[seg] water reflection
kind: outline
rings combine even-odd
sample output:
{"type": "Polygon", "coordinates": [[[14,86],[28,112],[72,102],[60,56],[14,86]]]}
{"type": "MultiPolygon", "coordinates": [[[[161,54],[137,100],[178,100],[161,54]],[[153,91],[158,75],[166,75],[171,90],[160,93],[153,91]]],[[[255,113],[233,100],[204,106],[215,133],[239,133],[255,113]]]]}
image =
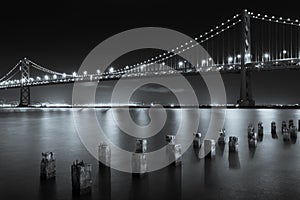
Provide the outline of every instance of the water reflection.
{"type": "Polygon", "coordinates": [[[101,199],[106,200],[110,200],[111,198],[111,171],[110,167],[108,167],[100,162],[99,163],[99,169],[98,173],[99,181],[99,191],[101,198],[101,199]]]}
{"type": "Polygon", "coordinates": [[[256,148],[257,147],[253,147],[249,142],[249,158],[253,159],[255,154],[256,148]]]}
{"type": "Polygon", "coordinates": [[[292,137],[291,140],[291,144],[296,144],[297,138],[296,137],[292,137]]]}
{"type": "Polygon", "coordinates": [[[260,142],[264,141],[263,140],[263,135],[258,135],[257,137],[257,141],[260,142]]]}
{"type": "MultiPolygon", "coordinates": [[[[117,172],[108,168],[94,167],[95,180],[93,186],[91,195],[79,197],[73,199],[126,199],[130,200],[141,199],[170,199],[174,200],[203,198],[204,199],[278,199],[283,196],[292,199],[297,199],[300,195],[300,191],[290,186],[299,184],[300,172],[299,168],[300,164],[299,154],[300,144],[296,138],[291,138],[289,142],[284,142],[281,132],[281,121],[292,119],[300,119],[300,110],[279,110],[231,109],[227,111],[225,128],[228,133],[239,138],[239,152],[229,153],[228,146],[217,145],[215,159],[208,158],[199,160],[195,155],[199,156],[199,150],[190,149],[183,156],[182,166],[169,166],[140,178],[132,178],[131,174],[117,172]],[[264,127],[264,137],[256,148],[248,148],[247,127],[250,122],[257,123],[259,120],[268,125],[264,127]],[[272,134],[270,124],[273,121],[277,123],[277,134],[272,134]],[[264,192],[252,192],[260,191],[263,187],[264,192]]],[[[5,161],[1,163],[1,194],[8,199],[21,199],[16,197],[22,196],[22,199],[71,199],[70,163],[76,158],[87,160],[97,167],[97,162],[86,150],[75,131],[71,112],[59,111],[52,111],[50,109],[36,111],[24,112],[0,112],[0,158],[5,161]],[[46,149],[52,149],[57,157],[57,180],[39,181],[40,153],[46,149]],[[20,166],[27,171],[20,170],[20,166]]],[[[125,149],[134,150],[135,140],[129,137],[117,128],[113,122],[110,110],[98,109],[98,117],[101,124],[114,144],[119,145],[125,149]]],[[[170,118],[162,132],[161,137],[156,137],[148,144],[165,144],[165,135],[175,133],[180,118],[179,110],[174,109],[168,112],[170,118]]],[[[198,132],[204,132],[210,118],[210,110],[199,109],[201,121],[198,132]]],[[[147,116],[143,112],[137,110],[135,117],[147,116]]],[[[90,114],[81,109],[80,114],[90,114]]],[[[192,121],[194,117],[185,117],[192,121]]],[[[89,124],[85,124],[87,129],[89,124]]]]}
{"type": "Polygon", "coordinates": [[[229,164],[229,168],[234,169],[240,169],[240,165],[239,154],[238,152],[229,152],[228,157],[229,164]]]}
{"type": "Polygon", "coordinates": [[[150,184],[149,183],[149,177],[147,173],[143,174],[134,174],[132,175],[130,192],[129,193],[129,200],[134,199],[150,199],[151,194],[149,193],[149,189],[148,189],[150,184]]]}
{"type": "Polygon", "coordinates": [[[56,196],[57,191],[56,186],[56,182],[55,178],[51,178],[53,179],[45,180],[40,180],[39,191],[39,199],[51,200],[56,199],[57,199],[57,194],[56,196]]]}
{"type": "Polygon", "coordinates": [[[273,139],[278,139],[278,137],[277,133],[273,133],[271,134],[273,139]]]}
{"type": "Polygon", "coordinates": [[[225,147],[225,143],[218,143],[218,145],[216,149],[216,152],[217,156],[221,156],[222,157],[224,153],[225,147]]]}
{"type": "Polygon", "coordinates": [[[168,192],[164,199],[181,200],[182,198],[182,166],[180,165],[176,166],[170,165],[167,167],[165,179],[169,181],[165,182],[165,188],[166,188],[168,192]]]}

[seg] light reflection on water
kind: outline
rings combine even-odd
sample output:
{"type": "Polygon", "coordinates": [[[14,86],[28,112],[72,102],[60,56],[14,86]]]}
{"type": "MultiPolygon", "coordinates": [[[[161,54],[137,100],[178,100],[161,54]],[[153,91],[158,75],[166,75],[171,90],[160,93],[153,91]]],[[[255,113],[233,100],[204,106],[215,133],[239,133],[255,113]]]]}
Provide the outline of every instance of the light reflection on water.
{"type": "MultiPolygon", "coordinates": [[[[93,190],[90,199],[154,199],[165,199],[169,198],[178,199],[193,199],[197,198],[222,199],[263,199],[298,198],[300,191],[295,188],[300,182],[300,145],[298,141],[294,144],[284,143],[280,130],[282,121],[293,119],[296,127],[300,118],[300,110],[252,109],[227,109],[225,122],[226,136],[234,135],[239,137],[239,153],[229,154],[227,144],[222,148],[218,145],[216,159],[198,159],[195,151],[191,148],[183,155],[181,168],[171,166],[149,174],[141,179],[132,179],[131,175],[112,170],[110,176],[106,169],[99,169],[97,161],[90,155],[80,141],[75,129],[72,114],[72,109],[0,109],[0,189],[1,199],[72,199],[71,187],[70,168],[72,162],[77,159],[93,164],[93,190]],[[42,151],[51,151],[55,153],[57,169],[57,177],[54,181],[46,182],[39,182],[39,167],[42,151]],[[255,125],[255,131],[260,120],[264,125],[264,136],[262,141],[258,143],[256,149],[248,149],[247,128],[250,121],[255,125]],[[270,134],[272,121],[276,122],[278,133],[278,139],[273,139],[270,134]]],[[[134,139],[125,134],[114,125],[110,109],[97,109],[98,120],[106,131],[113,142],[128,150],[134,150],[134,139]]],[[[149,150],[159,148],[165,144],[165,135],[174,133],[178,128],[178,122],[181,118],[179,109],[167,109],[168,117],[166,125],[159,134],[151,139],[149,150]]],[[[132,109],[131,114],[136,122],[142,125],[149,123],[149,118],[147,114],[147,109],[132,109]]],[[[200,123],[199,132],[205,133],[210,119],[210,109],[199,109],[200,123]]],[[[89,109],[82,109],[78,112],[85,112],[89,109]]]]}

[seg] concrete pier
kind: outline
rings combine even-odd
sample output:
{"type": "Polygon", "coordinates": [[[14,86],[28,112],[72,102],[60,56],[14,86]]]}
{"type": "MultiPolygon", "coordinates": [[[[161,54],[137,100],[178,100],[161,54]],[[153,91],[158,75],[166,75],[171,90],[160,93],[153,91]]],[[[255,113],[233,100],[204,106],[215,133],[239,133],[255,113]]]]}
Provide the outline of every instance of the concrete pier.
{"type": "Polygon", "coordinates": [[[54,154],[51,152],[44,152],[46,153],[42,153],[42,159],[40,165],[40,175],[41,179],[48,179],[55,178],[56,176],[56,167],[55,163],[54,154]]]}
{"type": "Polygon", "coordinates": [[[73,195],[74,194],[82,195],[91,193],[92,181],[92,168],[91,164],[87,164],[83,162],[84,161],[78,162],[77,160],[72,164],[71,168],[72,186],[73,195]]]}
{"type": "Polygon", "coordinates": [[[98,156],[99,156],[98,158],[99,162],[100,162],[105,165],[108,166],[110,166],[111,158],[111,150],[109,146],[105,143],[101,143],[98,148],[98,156]]]}

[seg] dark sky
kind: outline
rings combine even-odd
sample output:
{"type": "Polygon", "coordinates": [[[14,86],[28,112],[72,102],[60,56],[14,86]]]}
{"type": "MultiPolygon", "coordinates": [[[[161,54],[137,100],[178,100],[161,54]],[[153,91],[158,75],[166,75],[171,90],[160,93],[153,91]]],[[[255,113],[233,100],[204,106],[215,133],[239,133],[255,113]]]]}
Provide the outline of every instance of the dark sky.
{"type": "MultiPolygon", "coordinates": [[[[72,72],[77,70],[85,57],[95,46],[105,39],[120,32],[133,28],[149,26],[162,27],[173,29],[194,37],[206,31],[237,13],[246,8],[255,12],[300,19],[300,12],[296,1],[272,1],[268,2],[264,1],[255,2],[253,1],[206,1],[196,0],[173,1],[151,0],[153,1],[134,0],[126,1],[108,0],[106,1],[65,1],[61,2],[47,1],[34,2],[26,1],[17,2],[12,0],[5,4],[1,5],[0,20],[1,27],[0,40],[0,76],[7,72],[19,59],[25,56],[42,65],[58,71],[72,72]]],[[[56,89],[51,93],[61,93],[60,89],[56,89]]]]}

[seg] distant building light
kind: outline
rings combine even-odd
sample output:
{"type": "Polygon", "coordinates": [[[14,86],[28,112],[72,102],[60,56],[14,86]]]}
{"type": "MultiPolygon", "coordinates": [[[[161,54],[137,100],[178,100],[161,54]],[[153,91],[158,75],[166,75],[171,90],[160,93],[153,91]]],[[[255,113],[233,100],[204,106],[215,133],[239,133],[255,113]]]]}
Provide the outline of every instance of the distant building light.
{"type": "Polygon", "coordinates": [[[264,56],[265,59],[267,59],[271,56],[267,53],[265,53],[264,56]]]}

